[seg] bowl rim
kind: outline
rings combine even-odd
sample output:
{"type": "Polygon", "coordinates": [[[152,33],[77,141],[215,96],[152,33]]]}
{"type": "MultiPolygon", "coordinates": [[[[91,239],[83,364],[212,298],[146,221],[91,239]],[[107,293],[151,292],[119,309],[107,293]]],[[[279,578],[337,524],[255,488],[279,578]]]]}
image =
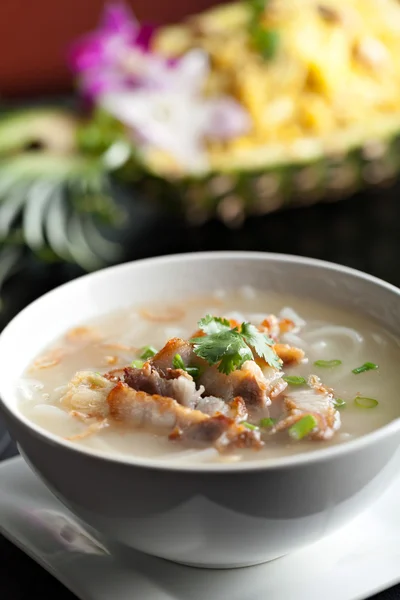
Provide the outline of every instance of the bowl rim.
{"type": "MultiPolygon", "coordinates": [[[[81,446],[58,436],[32,422],[19,411],[16,403],[10,400],[11,393],[6,398],[3,391],[4,377],[0,377],[0,408],[12,419],[42,441],[61,447],[67,451],[110,463],[160,471],[215,473],[224,473],[265,471],[308,465],[325,461],[360,451],[393,435],[400,432],[400,416],[387,424],[371,432],[354,439],[339,444],[298,454],[251,462],[223,463],[175,463],[156,459],[108,453],[81,446]]],[[[101,269],[95,272],[82,275],[55,288],[44,294],[26,306],[9,322],[0,334],[0,349],[9,331],[20,318],[45,299],[61,293],[65,289],[80,285],[82,280],[88,282],[105,278],[111,273],[129,271],[137,266],[168,263],[177,263],[189,260],[199,262],[226,259],[245,259],[297,264],[317,268],[321,268],[332,273],[344,273],[350,276],[387,290],[398,296],[400,301],[400,289],[381,279],[353,268],[324,260],[282,253],[243,251],[206,251],[204,252],[190,252],[159,256],[135,260],[101,269]]]]}

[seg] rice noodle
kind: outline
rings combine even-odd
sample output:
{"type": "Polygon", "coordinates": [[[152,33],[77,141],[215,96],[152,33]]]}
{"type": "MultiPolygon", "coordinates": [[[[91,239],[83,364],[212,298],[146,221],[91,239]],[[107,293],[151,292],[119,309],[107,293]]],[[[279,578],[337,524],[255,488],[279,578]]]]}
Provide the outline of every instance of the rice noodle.
{"type": "Polygon", "coordinates": [[[256,292],[254,288],[250,286],[242,286],[239,291],[240,294],[244,299],[249,300],[256,298],[256,292]]]}
{"type": "Polygon", "coordinates": [[[305,341],[311,341],[318,337],[320,340],[334,336],[341,336],[350,338],[354,344],[358,344],[363,343],[364,339],[362,335],[354,329],[347,327],[331,325],[326,325],[309,332],[304,335],[305,341]]]}
{"type": "Polygon", "coordinates": [[[48,417],[53,419],[54,418],[67,422],[71,418],[66,412],[59,408],[53,405],[49,404],[38,404],[33,407],[33,412],[38,416],[48,417]]]}
{"type": "Polygon", "coordinates": [[[281,337],[281,341],[290,345],[296,347],[300,348],[306,352],[306,355],[309,351],[309,344],[302,338],[297,335],[291,331],[290,332],[284,333],[281,337]]]}
{"type": "Polygon", "coordinates": [[[25,378],[20,380],[18,385],[18,389],[21,393],[22,399],[28,401],[33,400],[37,396],[37,392],[43,389],[44,385],[40,381],[33,379],[29,379],[25,378]]]}
{"type": "Polygon", "coordinates": [[[287,319],[291,321],[295,324],[295,328],[291,331],[296,334],[300,329],[306,325],[306,321],[300,317],[296,311],[290,307],[284,307],[279,314],[280,319],[287,319]]]}

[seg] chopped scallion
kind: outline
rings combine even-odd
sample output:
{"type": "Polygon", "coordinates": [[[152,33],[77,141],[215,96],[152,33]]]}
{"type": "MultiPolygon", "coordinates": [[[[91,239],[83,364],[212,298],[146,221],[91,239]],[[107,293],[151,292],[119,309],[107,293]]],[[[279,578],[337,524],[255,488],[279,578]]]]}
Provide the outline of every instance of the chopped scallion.
{"type": "Polygon", "coordinates": [[[354,401],[357,406],[361,408],[365,408],[368,409],[376,407],[379,403],[376,399],[367,397],[363,397],[357,396],[354,401]]]}
{"type": "Polygon", "coordinates": [[[314,416],[310,415],[306,415],[289,428],[288,432],[291,437],[296,440],[300,440],[306,436],[313,431],[313,429],[317,426],[317,422],[314,416]]]}
{"type": "Polygon", "coordinates": [[[362,365],[352,370],[352,373],[357,374],[359,374],[366,371],[379,369],[377,364],[371,362],[367,362],[362,365]]]}
{"type": "Polygon", "coordinates": [[[318,360],[314,362],[314,366],[325,368],[332,368],[338,366],[342,364],[342,361],[338,359],[335,359],[331,360],[318,360]]]}
{"type": "Polygon", "coordinates": [[[343,408],[346,406],[346,401],[340,398],[335,398],[333,402],[334,402],[334,407],[338,409],[343,408]]]}
{"type": "Polygon", "coordinates": [[[131,364],[131,367],[139,369],[143,367],[144,363],[144,361],[142,360],[133,360],[131,364]]]}
{"type": "Polygon", "coordinates": [[[186,367],[180,354],[176,354],[173,359],[172,365],[174,369],[177,369],[186,370],[186,367]]]}
{"type": "Polygon", "coordinates": [[[186,369],[187,373],[193,377],[194,379],[198,377],[200,373],[200,369],[197,367],[193,367],[187,366],[186,369]]]}
{"type": "Polygon", "coordinates": [[[157,354],[157,350],[152,346],[147,345],[149,346],[144,346],[141,350],[140,358],[144,360],[146,360],[156,355],[157,354]]]}
{"type": "Polygon", "coordinates": [[[186,366],[185,365],[182,358],[180,354],[176,354],[174,357],[173,362],[172,364],[175,369],[179,369],[184,370],[190,375],[194,378],[198,377],[200,372],[200,370],[198,367],[194,367],[186,366]]]}
{"type": "Polygon", "coordinates": [[[242,424],[247,428],[251,430],[258,430],[259,428],[257,426],[247,422],[243,422],[242,424]]]}
{"type": "Polygon", "coordinates": [[[302,385],[306,383],[306,379],[304,377],[298,376],[284,376],[283,379],[286,382],[291,385],[302,385]]]}
{"type": "Polygon", "coordinates": [[[265,428],[272,428],[276,421],[276,419],[271,418],[267,417],[269,418],[264,418],[260,420],[259,425],[260,427],[265,428]]]}

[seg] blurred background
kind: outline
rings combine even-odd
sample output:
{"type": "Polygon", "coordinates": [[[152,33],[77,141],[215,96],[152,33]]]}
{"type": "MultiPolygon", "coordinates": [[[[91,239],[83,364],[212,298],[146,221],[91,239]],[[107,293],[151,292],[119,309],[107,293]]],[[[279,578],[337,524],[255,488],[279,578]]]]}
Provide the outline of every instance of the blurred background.
{"type": "MultiPolygon", "coordinates": [[[[242,90],[242,101],[255,123],[255,97],[264,112],[282,95],[284,100],[274,114],[282,115],[282,106],[292,106],[295,121],[299,105],[303,116],[287,136],[304,137],[302,127],[316,140],[338,130],[334,145],[300,159],[293,150],[278,161],[266,158],[263,165],[261,149],[247,157],[245,175],[239,167],[249,140],[232,147],[235,174],[218,167],[228,146],[223,142],[215,144],[216,164],[202,183],[192,176],[155,174],[133,162],[133,150],[126,150],[126,133],[115,119],[93,117],[93,97],[89,111],[66,58],[71,43],[99,26],[104,8],[103,0],[34,1],[1,0],[0,13],[0,329],[28,303],[54,287],[85,272],[119,262],[163,254],[209,250],[255,250],[303,255],[341,263],[373,274],[400,286],[400,271],[397,266],[400,246],[399,224],[400,106],[400,7],[397,0],[359,0],[327,2],[270,1],[267,15],[263,1],[244,2],[245,12],[221,14],[211,21],[191,20],[191,47],[209,49],[214,81],[230,79],[223,92],[242,90]],[[212,41],[219,36],[228,43],[243,36],[253,56],[218,56],[212,41]],[[291,94],[275,85],[295,73],[299,62],[305,79],[291,94]],[[246,77],[253,74],[256,81],[270,77],[264,89],[247,89],[246,77]],[[358,125],[356,138],[342,134],[353,117],[358,125]],[[247,178],[249,163],[255,163],[251,178],[247,178]],[[281,5],[289,7],[288,14],[279,12],[281,5]],[[293,8],[302,18],[292,17],[293,8]]],[[[139,20],[161,25],[175,23],[217,4],[212,0],[175,0],[151,2],[131,0],[124,6],[130,6],[139,20]]],[[[257,138],[261,147],[280,140],[272,121],[257,138]]],[[[186,47],[181,30],[159,46],[171,49],[186,47]]],[[[0,423],[0,456],[15,453],[0,423]]],[[[16,585],[19,561],[9,585],[16,585]]]]}

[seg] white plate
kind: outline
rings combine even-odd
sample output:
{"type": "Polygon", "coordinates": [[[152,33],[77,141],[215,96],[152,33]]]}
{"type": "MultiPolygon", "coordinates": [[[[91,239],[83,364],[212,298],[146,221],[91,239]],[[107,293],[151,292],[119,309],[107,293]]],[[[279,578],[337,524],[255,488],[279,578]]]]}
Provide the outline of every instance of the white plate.
{"type": "Polygon", "coordinates": [[[362,600],[400,581],[400,509],[398,499],[400,495],[400,477],[369,511],[364,513],[344,529],[305,549],[275,561],[255,567],[224,571],[195,569],[181,566],[132,551],[127,562],[118,560],[97,540],[78,525],[69,511],[60,504],[19,457],[0,463],[0,532],[8,538],[50,572],[82,600],[129,600],[136,598],[143,600],[227,600],[321,600],[362,600]]]}

